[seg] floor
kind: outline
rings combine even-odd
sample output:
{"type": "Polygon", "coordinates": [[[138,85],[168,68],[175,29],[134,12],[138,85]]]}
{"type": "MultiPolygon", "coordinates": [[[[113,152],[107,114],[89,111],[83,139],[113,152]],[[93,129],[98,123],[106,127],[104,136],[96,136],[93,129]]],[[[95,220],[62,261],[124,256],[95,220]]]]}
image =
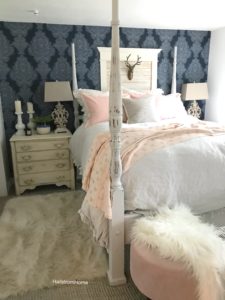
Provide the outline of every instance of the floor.
{"type": "Polygon", "coordinates": [[[114,287],[109,286],[106,278],[97,281],[89,282],[88,285],[73,285],[63,286],[29,292],[21,296],[12,297],[8,297],[7,300],[68,300],[146,300],[147,298],[140,293],[136,288],[133,283],[129,277],[127,284],[122,286],[114,287]]]}
{"type": "MultiPolygon", "coordinates": [[[[47,186],[42,186],[38,187],[33,190],[27,190],[22,194],[25,195],[34,195],[46,193],[55,192],[65,190],[69,190],[65,187],[58,187],[54,185],[49,185],[47,186]]],[[[9,192],[9,195],[4,197],[0,197],[0,216],[3,210],[5,205],[10,198],[16,197],[15,191],[13,186],[12,188],[9,192]]]]}
{"type": "MultiPolygon", "coordinates": [[[[122,286],[116,287],[111,287],[108,283],[107,278],[104,278],[87,283],[89,284],[63,285],[57,286],[53,288],[45,289],[29,292],[23,295],[19,296],[8,297],[7,300],[40,300],[38,299],[47,300],[89,300],[129,300],[142,300],[147,299],[137,289],[133,283],[128,271],[127,284],[122,286]]],[[[23,195],[30,195],[47,193],[65,190],[69,190],[65,187],[47,186],[41,186],[43,187],[38,187],[34,190],[24,192],[23,195]]],[[[10,198],[15,197],[15,193],[13,189],[7,197],[0,197],[0,216],[5,205],[10,198]]],[[[127,269],[129,269],[129,250],[127,247],[126,252],[126,261],[127,269]]],[[[80,189],[81,185],[79,181],[76,187],[80,189]]]]}

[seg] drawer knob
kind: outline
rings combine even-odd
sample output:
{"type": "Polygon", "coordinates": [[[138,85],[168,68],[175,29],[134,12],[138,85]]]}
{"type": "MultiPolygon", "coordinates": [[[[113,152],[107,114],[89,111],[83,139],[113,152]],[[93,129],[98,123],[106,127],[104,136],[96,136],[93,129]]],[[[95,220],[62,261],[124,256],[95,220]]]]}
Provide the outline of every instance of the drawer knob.
{"type": "Polygon", "coordinates": [[[23,145],[22,147],[21,145],[21,150],[26,151],[30,150],[31,148],[31,146],[29,145],[23,145]]]}
{"type": "Polygon", "coordinates": [[[56,166],[57,168],[61,168],[65,167],[65,163],[57,163],[56,166]]]}
{"type": "Polygon", "coordinates": [[[22,159],[25,161],[27,161],[31,160],[31,155],[25,155],[23,157],[22,155],[22,159]]]}
{"type": "Polygon", "coordinates": [[[61,143],[57,143],[53,145],[57,148],[58,148],[58,149],[63,147],[63,144],[61,143]]]}
{"type": "Polygon", "coordinates": [[[56,153],[56,157],[59,159],[60,159],[64,158],[65,154],[66,153],[56,153]]]}
{"type": "Polygon", "coordinates": [[[30,171],[33,169],[32,166],[25,166],[27,167],[23,167],[23,171],[27,171],[25,172],[30,171]]]}
{"type": "Polygon", "coordinates": [[[27,179],[23,181],[25,182],[24,183],[27,185],[29,185],[34,184],[34,180],[32,179],[27,179]]]}

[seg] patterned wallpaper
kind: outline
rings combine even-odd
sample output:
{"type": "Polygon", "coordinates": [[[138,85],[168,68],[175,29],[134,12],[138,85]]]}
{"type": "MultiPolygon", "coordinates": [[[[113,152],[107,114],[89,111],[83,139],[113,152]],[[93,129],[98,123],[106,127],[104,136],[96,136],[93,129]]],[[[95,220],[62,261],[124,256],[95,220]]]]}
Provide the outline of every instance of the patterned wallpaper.
{"type": "MultiPolygon", "coordinates": [[[[14,112],[14,100],[20,98],[25,113],[27,101],[32,101],[37,114],[41,115],[49,113],[53,110],[54,103],[43,103],[44,81],[65,80],[71,81],[72,76],[71,59],[71,42],[75,41],[76,49],[78,87],[100,89],[100,75],[98,46],[111,46],[111,32],[110,27],[59,25],[24,23],[0,22],[0,92],[2,96],[3,111],[5,119],[6,138],[9,139],[15,131],[16,118],[14,112]]],[[[180,91],[182,83],[207,81],[208,56],[209,52],[210,32],[202,31],[166,30],[121,28],[121,47],[161,48],[162,50],[159,56],[158,79],[158,84],[167,94],[170,90],[172,70],[173,46],[178,45],[178,54],[177,75],[178,91],[180,91]]],[[[71,101],[64,104],[70,113],[69,123],[68,127],[73,131],[73,107],[71,101]]],[[[27,123],[27,114],[23,114],[23,121],[27,123]]]]}

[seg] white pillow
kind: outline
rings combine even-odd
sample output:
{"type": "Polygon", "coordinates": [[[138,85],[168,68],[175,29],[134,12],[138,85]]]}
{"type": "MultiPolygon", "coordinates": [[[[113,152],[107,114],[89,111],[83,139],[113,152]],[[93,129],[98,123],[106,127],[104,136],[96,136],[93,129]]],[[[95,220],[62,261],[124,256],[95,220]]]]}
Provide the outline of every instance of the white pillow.
{"type": "Polygon", "coordinates": [[[155,106],[155,96],[149,95],[151,96],[147,96],[137,99],[123,99],[123,104],[126,112],[127,118],[127,123],[137,123],[152,122],[159,121],[159,118],[156,111],[155,106]]]}
{"type": "Polygon", "coordinates": [[[180,96],[181,96],[180,92],[175,94],[162,95],[156,96],[156,110],[158,115],[161,120],[175,118],[183,118],[187,116],[187,113],[184,106],[180,96]]]}

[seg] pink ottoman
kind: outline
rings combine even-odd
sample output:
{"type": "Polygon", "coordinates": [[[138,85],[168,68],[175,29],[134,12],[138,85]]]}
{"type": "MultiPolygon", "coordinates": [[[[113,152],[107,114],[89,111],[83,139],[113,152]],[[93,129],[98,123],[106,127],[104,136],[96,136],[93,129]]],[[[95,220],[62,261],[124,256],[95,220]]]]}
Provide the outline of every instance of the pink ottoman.
{"type": "Polygon", "coordinates": [[[144,295],[153,300],[199,300],[196,294],[197,287],[197,283],[193,277],[189,274],[184,269],[181,264],[174,262],[170,261],[160,257],[157,253],[146,246],[140,245],[132,241],[131,245],[130,264],[130,268],[131,276],[134,282],[137,287],[144,295]]]}

